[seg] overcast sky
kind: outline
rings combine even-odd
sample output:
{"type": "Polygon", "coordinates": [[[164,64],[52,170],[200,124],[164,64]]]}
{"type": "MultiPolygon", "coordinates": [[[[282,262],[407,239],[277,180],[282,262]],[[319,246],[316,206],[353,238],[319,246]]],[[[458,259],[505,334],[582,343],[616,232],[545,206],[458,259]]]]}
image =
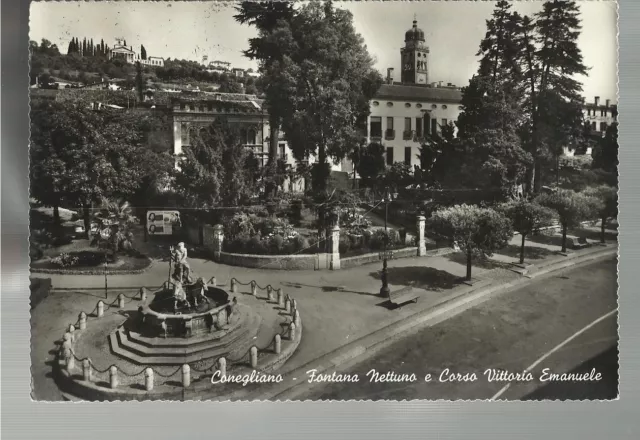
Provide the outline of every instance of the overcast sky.
{"type": "MultiPolygon", "coordinates": [[[[219,59],[231,62],[234,67],[257,68],[253,62],[243,57],[241,51],[247,47],[247,40],[257,34],[254,28],[236,23],[232,17],[235,13],[232,3],[219,4],[208,2],[177,3],[155,2],[55,2],[35,3],[31,3],[30,38],[39,42],[44,37],[57,44],[64,54],[71,37],[101,39],[112,47],[116,37],[123,37],[138,53],[143,43],[149,56],[197,60],[208,54],[209,60],[219,59]]],[[[369,50],[376,60],[376,67],[385,75],[387,67],[395,67],[395,79],[399,80],[400,49],[404,43],[404,32],[410,28],[415,14],[419,26],[425,33],[430,52],[430,82],[439,81],[463,86],[477,69],[476,51],[486,30],[485,21],[491,14],[496,1],[368,2],[335,2],[336,6],[350,10],[353,14],[356,30],[362,35],[369,50]]],[[[583,28],[579,43],[586,65],[591,68],[588,78],[584,78],[584,94],[590,102],[596,95],[616,101],[617,85],[617,9],[615,1],[580,1],[583,28]]],[[[541,9],[542,1],[516,1],[513,8],[523,14],[531,14],[541,9]]]]}

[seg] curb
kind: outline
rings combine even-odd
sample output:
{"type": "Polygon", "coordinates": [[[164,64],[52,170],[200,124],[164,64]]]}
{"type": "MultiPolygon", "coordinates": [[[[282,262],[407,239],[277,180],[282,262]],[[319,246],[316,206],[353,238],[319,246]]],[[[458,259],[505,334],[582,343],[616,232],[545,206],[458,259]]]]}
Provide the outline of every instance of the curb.
{"type": "MultiPolygon", "coordinates": [[[[418,312],[400,321],[387,326],[307,363],[286,375],[306,378],[306,372],[314,368],[319,375],[331,369],[337,372],[361,362],[397,341],[427,327],[436,325],[489,299],[493,296],[527,284],[533,279],[573,266],[581,265],[616,256],[618,247],[600,249],[586,254],[571,256],[565,261],[556,261],[543,266],[532,276],[522,276],[506,283],[483,285],[454,294],[432,308],[418,312]]],[[[293,400],[298,396],[318,385],[309,383],[305,380],[291,383],[286,383],[274,389],[243,393],[242,400],[274,400],[278,401],[293,400]]]]}

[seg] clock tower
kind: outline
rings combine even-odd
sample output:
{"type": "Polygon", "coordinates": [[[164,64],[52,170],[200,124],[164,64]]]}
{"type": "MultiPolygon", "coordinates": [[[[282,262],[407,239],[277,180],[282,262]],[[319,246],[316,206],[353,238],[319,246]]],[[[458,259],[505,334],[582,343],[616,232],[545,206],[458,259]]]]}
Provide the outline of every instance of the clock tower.
{"type": "Polygon", "coordinates": [[[417,21],[414,16],[413,27],[405,33],[405,46],[401,50],[401,80],[403,84],[428,84],[428,59],[429,49],[425,43],[425,36],[423,31],[417,27],[417,21]]]}

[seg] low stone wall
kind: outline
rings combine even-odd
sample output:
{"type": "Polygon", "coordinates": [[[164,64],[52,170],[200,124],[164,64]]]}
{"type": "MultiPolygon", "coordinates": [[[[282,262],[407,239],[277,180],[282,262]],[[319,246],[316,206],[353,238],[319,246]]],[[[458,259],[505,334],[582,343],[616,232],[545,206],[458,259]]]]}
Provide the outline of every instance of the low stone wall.
{"type": "Polygon", "coordinates": [[[326,269],[326,258],[321,254],[282,255],[255,255],[220,252],[216,261],[223,264],[251,268],[278,270],[314,270],[326,269]]]}
{"type": "MultiPolygon", "coordinates": [[[[254,281],[247,283],[241,283],[234,278],[231,282],[231,293],[238,293],[238,285],[251,285],[251,294],[284,310],[281,314],[287,316],[287,324],[279,334],[274,335],[273,341],[265,347],[252,346],[247,355],[235,361],[221,357],[215,360],[207,370],[197,370],[187,364],[180,366],[170,375],[161,375],[150,366],[137,373],[127,375],[115,366],[111,366],[102,371],[98,370],[88,358],[79,358],[75,352],[78,341],[87,327],[90,314],[81,313],[77,322],[69,327],[57,349],[57,357],[53,367],[56,381],[62,390],[78,398],[94,401],[149,400],[184,400],[197,399],[200,393],[212,390],[215,386],[207,378],[217,370],[221,376],[227,376],[227,365],[232,368],[229,375],[246,374],[253,370],[273,374],[294,354],[302,340],[302,321],[297,301],[288,295],[284,294],[281,288],[274,290],[272,285],[261,287],[254,281]],[[122,374],[137,378],[137,386],[120,386],[119,378],[122,374]],[[166,382],[156,387],[155,379],[158,375],[163,380],[176,376],[173,385],[168,386],[166,382]],[[198,378],[192,377],[192,371],[205,373],[198,378]],[[267,291],[266,297],[261,294],[262,289],[267,291]]],[[[223,395],[217,396],[217,399],[228,400],[241,385],[232,384],[223,395]]],[[[121,308],[125,305],[119,296],[117,306],[121,308]]],[[[146,298],[145,291],[141,288],[140,299],[146,298]]],[[[97,319],[102,316],[99,304],[97,319]]]]}
{"type": "MultiPolygon", "coordinates": [[[[382,261],[381,252],[375,252],[351,257],[341,258],[341,268],[349,268],[363,265],[382,261]]],[[[416,257],[418,256],[418,247],[410,247],[397,250],[393,250],[393,259],[416,257]]],[[[441,248],[429,250],[423,256],[430,257],[444,255],[454,252],[453,248],[445,247],[447,248],[441,248]]]]}

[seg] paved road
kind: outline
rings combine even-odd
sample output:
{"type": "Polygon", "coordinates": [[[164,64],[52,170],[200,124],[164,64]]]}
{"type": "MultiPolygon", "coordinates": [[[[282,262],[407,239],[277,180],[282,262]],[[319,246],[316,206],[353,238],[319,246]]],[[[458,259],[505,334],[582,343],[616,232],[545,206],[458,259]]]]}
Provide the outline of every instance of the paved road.
{"type": "Polygon", "coordinates": [[[617,273],[615,260],[607,260],[557,273],[551,277],[534,281],[523,289],[494,298],[449,320],[404,339],[362,364],[343,372],[359,378],[359,382],[321,383],[301,399],[389,399],[393,400],[412,399],[602,399],[615,398],[617,394],[617,273]],[[489,381],[485,372],[489,368],[516,374],[530,368],[533,377],[520,382],[489,381]],[[563,373],[590,374],[593,380],[599,372],[600,380],[576,382],[540,381],[550,375],[563,373]],[[373,369],[381,375],[391,372],[405,376],[405,380],[393,382],[371,382],[367,373],[373,369]],[[457,380],[440,381],[446,368],[452,374],[459,374],[457,380]],[[424,381],[427,374],[431,374],[431,382],[424,381]],[[417,379],[411,382],[413,372],[417,379]]]}

